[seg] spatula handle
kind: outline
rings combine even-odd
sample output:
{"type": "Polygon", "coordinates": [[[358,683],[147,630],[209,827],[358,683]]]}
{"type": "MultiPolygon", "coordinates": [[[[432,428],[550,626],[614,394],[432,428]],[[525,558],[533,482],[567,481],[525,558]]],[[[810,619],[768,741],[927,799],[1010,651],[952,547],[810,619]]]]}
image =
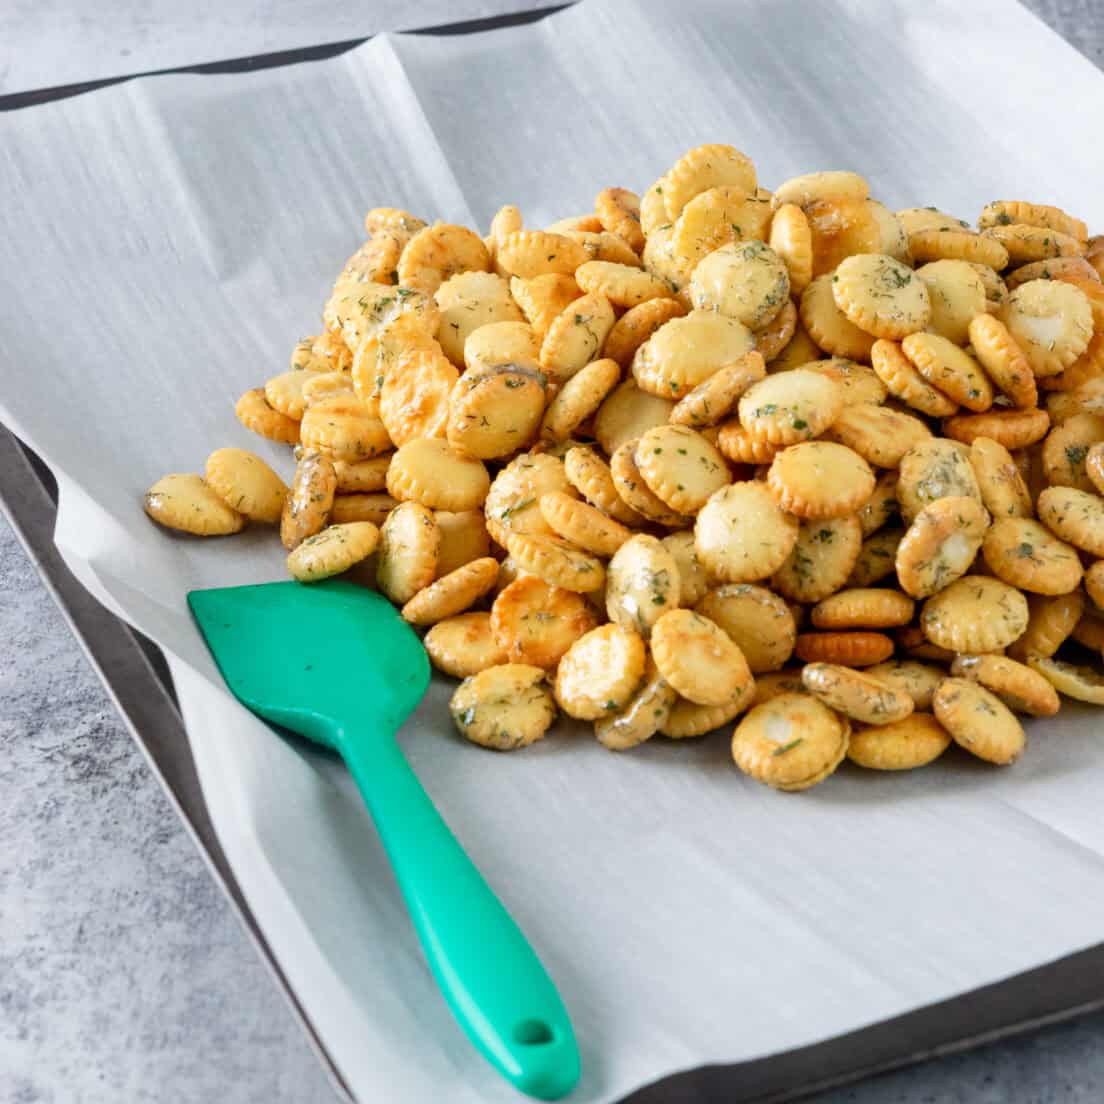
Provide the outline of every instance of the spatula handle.
{"type": "Polygon", "coordinates": [[[444,822],[392,738],[342,739],[343,753],[378,828],[434,976],[453,1013],[476,1047],[516,1089],[540,1099],[558,1099],[571,1091],[579,1078],[580,1060],[572,1026],[558,992],[532,948],[444,822]]]}

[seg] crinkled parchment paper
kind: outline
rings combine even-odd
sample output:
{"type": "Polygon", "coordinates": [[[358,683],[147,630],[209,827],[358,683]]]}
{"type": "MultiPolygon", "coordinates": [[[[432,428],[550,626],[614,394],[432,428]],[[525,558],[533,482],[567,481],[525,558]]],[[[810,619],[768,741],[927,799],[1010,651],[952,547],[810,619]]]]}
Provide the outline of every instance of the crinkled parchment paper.
{"type": "MultiPolygon", "coordinates": [[[[644,187],[691,145],[728,140],[752,154],[767,185],[812,168],[858,167],[890,207],[932,203],[970,218],[990,198],[1041,198],[1102,225],[1104,77],[1015,4],[857,0],[663,3],[640,0],[590,0],[535,25],[466,37],[384,37],[328,62],[241,75],[156,77],[0,117],[0,416],[50,463],[63,488],[57,538],[69,564],[104,603],[157,641],[169,655],[211,815],[256,917],[345,1078],[363,1101],[507,1101],[514,1095],[473,1052],[436,993],[371,825],[343,771],[329,758],[276,736],[227,697],[183,604],[187,588],[283,578],[283,550],[269,531],[209,542],[176,538],[141,513],[141,493],[162,472],[200,470],[208,450],[225,443],[253,447],[290,475],[289,454],[249,436],[232,414],[238,393],[283,369],[294,340],[313,331],[332,276],[358,243],[362,211],[379,203],[484,227],[500,203],[519,203],[531,226],[587,209],[602,186],[644,187]]],[[[527,752],[497,756],[465,744],[450,729],[442,682],[403,731],[402,742],[431,795],[546,960],[574,1017],[586,1064],[578,1101],[608,1101],[673,1070],[770,1054],[832,1036],[1010,975],[1099,941],[1104,925],[1104,749],[1099,720],[1074,710],[1030,726],[1028,755],[1014,769],[991,769],[958,757],[904,778],[842,769],[830,783],[800,796],[772,793],[733,769],[724,737],[680,744],[658,740],[619,756],[566,726],[527,752]]]]}

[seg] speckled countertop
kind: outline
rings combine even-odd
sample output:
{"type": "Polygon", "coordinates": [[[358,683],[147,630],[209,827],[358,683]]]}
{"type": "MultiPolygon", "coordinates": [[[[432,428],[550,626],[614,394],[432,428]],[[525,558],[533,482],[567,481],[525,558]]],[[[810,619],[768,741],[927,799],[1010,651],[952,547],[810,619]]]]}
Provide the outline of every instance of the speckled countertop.
{"type": "MultiPolygon", "coordinates": [[[[0,796],[0,1104],[188,1104],[315,1103],[334,1097],[300,1029],[167,802],[10,529],[0,517],[0,796]]],[[[1059,1104],[1096,1104],[1104,1099],[1104,1013],[961,1055],[928,1063],[820,1097],[821,1104],[1059,1104]]],[[[1028,0],[1028,5],[1098,65],[1104,65],[1104,4],[1099,0],[1028,0]]],[[[134,71],[158,67],[156,9],[144,0],[116,0],[97,9],[97,21],[118,24],[108,38],[134,54],[134,71]]],[[[15,0],[0,11],[0,90],[11,59],[5,55],[20,28],[77,20],[78,0],[15,0]]],[[[229,13],[255,7],[278,20],[280,4],[228,1],[204,6],[212,39],[243,22],[229,13]]],[[[97,66],[76,57],[72,73],[50,69],[55,84],[86,79],[97,66]]],[[[300,44],[343,37],[322,31],[300,44]]],[[[994,117],[994,126],[1016,124],[994,117]]]]}

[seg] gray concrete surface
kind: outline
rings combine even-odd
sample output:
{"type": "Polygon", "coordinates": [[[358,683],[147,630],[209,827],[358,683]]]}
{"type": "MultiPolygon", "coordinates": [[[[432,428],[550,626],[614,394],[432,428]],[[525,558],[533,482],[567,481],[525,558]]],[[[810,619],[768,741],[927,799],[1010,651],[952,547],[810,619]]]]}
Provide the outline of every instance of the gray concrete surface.
{"type": "MultiPolygon", "coordinates": [[[[0,519],[0,927],[0,1104],[253,1104],[311,1104],[333,1098],[310,1049],[171,810],[7,525],[0,519]]],[[[1104,1014],[824,1094],[820,1104],[1096,1104],[1104,1098],[1104,1014]]],[[[1098,65],[1104,64],[1104,4],[1097,0],[1031,0],[1028,5],[1098,65]]],[[[144,0],[117,2],[99,12],[126,36],[129,22],[145,27],[139,41],[156,40],[144,0]]],[[[4,12],[50,9],[62,17],[80,7],[75,0],[50,0],[4,12]]],[[[132,69],[152,68],[138,47],[132,69]]],[[[83,78],[54,70],[54,84],[83,78]]],[[[245,3],[226,0],[221,9],[245,9],[245,3]]],[[[4,69],[5,35],[0,35],[0,74],[4,69]]]]}

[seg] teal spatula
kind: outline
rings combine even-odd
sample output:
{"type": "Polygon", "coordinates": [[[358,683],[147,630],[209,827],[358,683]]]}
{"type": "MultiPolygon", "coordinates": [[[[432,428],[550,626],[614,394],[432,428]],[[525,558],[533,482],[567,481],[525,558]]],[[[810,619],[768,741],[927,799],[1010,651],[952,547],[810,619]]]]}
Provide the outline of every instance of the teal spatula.
{"type": "Polygon", "coordinates": [[[434,976],[459,1023],[486,1059],[519,1090],[540,1099],[557,1099],[569,1093],[579,1078],[580,1063],[574,1033],[560,997],[532,948],[449,830],[403,757],[394,735],[419,702],[430,681],[428,661],[419,639],[386,600],[363,586],[332,580],[307,586],[291,582],[190,592],[188,602],[226,683],[241,702],[263,718],[335,750],[344,758],[376,823],[434,976]]]}

